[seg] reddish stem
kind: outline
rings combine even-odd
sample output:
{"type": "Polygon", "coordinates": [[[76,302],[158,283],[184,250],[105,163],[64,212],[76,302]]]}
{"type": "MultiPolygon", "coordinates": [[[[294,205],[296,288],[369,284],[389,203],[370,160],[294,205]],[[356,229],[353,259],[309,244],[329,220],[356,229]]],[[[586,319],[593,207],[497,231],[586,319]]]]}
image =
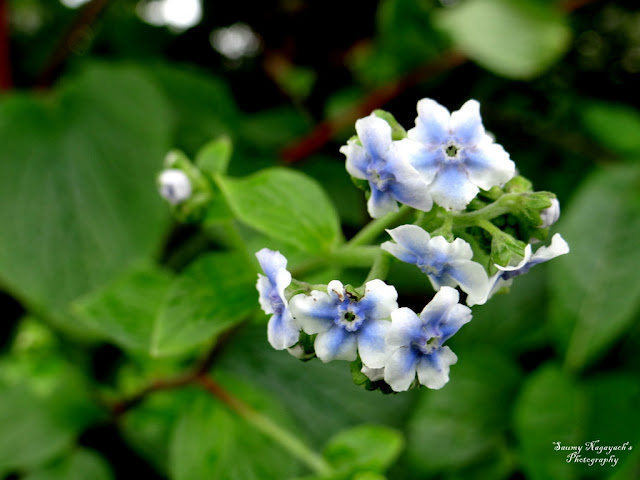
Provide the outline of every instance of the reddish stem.
{"type": "Polygon", "coordinates": [[[10,54],[8,18],[7,9],[7,4],[5,0],[0,0],[0,90],[8,90],[12,88],[10,54]]]}

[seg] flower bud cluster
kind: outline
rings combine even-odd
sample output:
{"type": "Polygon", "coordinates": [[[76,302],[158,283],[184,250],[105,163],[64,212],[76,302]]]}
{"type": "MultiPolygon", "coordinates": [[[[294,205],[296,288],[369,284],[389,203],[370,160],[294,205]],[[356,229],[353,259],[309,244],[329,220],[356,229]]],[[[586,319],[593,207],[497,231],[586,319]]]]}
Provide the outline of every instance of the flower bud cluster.
{"type": "Polygon", "coordinates": [[[470,306],[484,304],[497,292],[509,287],[515,277],[526,273],[533,266],[569,252],[569,247],[559,234],[554,234],[550,246],[542,246],[533,253],[531,244],[547,238],[548,230],[560,217],[559,202],[551,192],[534,192],[529,181],[518,175],[509,154],[486,133],[481,120],[479,103],[471,99],[453,114],[432,99],[418,101],[415,126],[406,132],[388,112],[378,111],[356,122],[356,136],[339,150],[346,156],[346,168],[356,184],[365,188],[369,215],[381,223],[401,207],[413,213],[414,222],[386,229],[390,239],[381,243],[379,253],[416,266],[428,279],[436,293],[419,314],[397,304],[398,292],[382,278],[375,278],[356,288],[334,280],[325,285],[301,288],[302,282],[295,281],[296,288],[291,288],[292,278],[286,268],[287,260],[278,252],[264,249],[256,254],[265,275],[259,275],[258,286],[261,307],[269,315],[268,338],[272,346],[305,360],[317,356],[321,361],[344,360],[352,362],[353,380],[369,389],[379,388],[384,392],[403,391],[423,385],[438,390],[448,382],[450,368],[458,359],[445,342],[472,318],[470,306]]]}

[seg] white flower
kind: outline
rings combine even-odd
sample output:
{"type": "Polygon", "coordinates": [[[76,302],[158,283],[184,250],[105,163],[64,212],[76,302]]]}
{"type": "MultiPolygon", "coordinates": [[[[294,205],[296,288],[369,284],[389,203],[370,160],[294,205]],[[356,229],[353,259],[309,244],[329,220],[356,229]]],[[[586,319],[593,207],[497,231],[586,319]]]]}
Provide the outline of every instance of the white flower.
{"type": "Polygon", "coordinates": [[[431,196],[415,168],[397,154],[392,139],[392,131],[389,123],[373,114],[356,121],[356,130],[362,146],[354,140],[350,140],[347,145],[341,147],[340,152],[346,156],[346,168],[349,174],[355,178],[368,181],[371,191],[367,205],[369,214],[373,219],[398,210],[397,202],[428,212],[432,206],[431,196]]]}
{"type": "Polygon", "coordinates": [[[429,190],[435,202],[448,210],[463,210],[481,189],[486,190],[505,183],[515,175],[515,166],[508,153],[485,132],[479,111],[480,105],[476,100],[469,100],[457,111],[451,113],[444,107],[432,99],[425,98],[419,101],[417,106],[418,114],[415,127],[408,131],[408,138],[398,142],[398,149],[420,173],[429,186],[429,190]]]}
{"type": "Polygon", "coordinates": [[[176,169],[168,169],[161,172],[158,178],[159,188],[160,195],[173,205],[178,204],[186,200],[191,196],[192,190],[191,182],[187,176],[182,170],[176,169]]]}
{"type": "Polygon", "coordinates": [[[542,224],[537,227],[542,228],[547,228],[556,223],[559,218],[560,214],[560,208],[559,201],[554,197],[551,201],[551,206],[541,211],[540,214],[542,220],[542,224]]]}
{"type": "Polygon", "coordinates": [[[512,284],[513,278],[527,273],[534,265],[548,261],[558,256],[566,254],[570,251],[569,246],[565,240],[557,233],[552,237],[552,241],[549,247],[544,246],[539,248],[536,252],[532,254],[531,243],[525,247],[524,258],[517,265],[505,267],[495,264],[499,271],[489,278],[488,288],[485,294],[476,299],[473,303],[467,302],[471,307],[476,304],[481,305],[485,303],[497,291],[512,284]]]}
{"type": "Polygon", "coordinates": [[[358,353],[363,363],[370,368],[381,368],[386,360],[385,336],[391,324],[388,320],[392,311],[398,308],[396,291],[394,287],[386,284],[381,280],[376,279],[365,283],[364,296],[357,298],[345,290],[341,282],[337,280],[331,281],[327,287],[327,293],[314,289],[310,295],[300,294],[291,299],[290,309],[295,320],[308,335],[317,334],[314,344],[316,355],[324,362],[335,360],[356,360],[358,353]]]}
{"type": "Polygon", "coordinates": [[[419,316],[406,306],[391,313],[392,323],[386,341],[391,354],[384,369],[384,380],[396,392],[408,390],[414,381],[417,373],[419,383],[433,389],[440,389],[448,382],[450,366],[457,362],[457,356],[444,343],[458,331],[460,327],[471,320],[471,309],[458,303],[459,297],[458,291],[449,287],[443,287],[423,310],[419,316]]]}
{"type": "Polygon", "coordinates": [[[486,293],[488,284],[488,278],[485,269],[478,263],[471,260],[473,254],[470,244],[459,238],[455,239],[452,243],[448,243],[444,237],[438,236],[431,238],[428,232],[415,225],[403,225],[387,231],[396,243],[390,242],[384,242],[380,247],[403,262],[416,265],[425,273],[436,291],[443,286],[453,287],[458,286],[468,294],[467,303],[472,304],[486,293]]]}
{"type": "Polygon", "coordinates": [[[268,339],[273,348],[280,350],[290,347],[298,342],[300,328],[294,321],[288,307],[284,292],[291,282],[291,273],[286,270],[287,260],[281,253],[264,248],[255,254],[266,276],[258,274],[257,289],[259,293],[259,300],[261,307],[266,314],[272,314],[268,324],[268,339]]]}

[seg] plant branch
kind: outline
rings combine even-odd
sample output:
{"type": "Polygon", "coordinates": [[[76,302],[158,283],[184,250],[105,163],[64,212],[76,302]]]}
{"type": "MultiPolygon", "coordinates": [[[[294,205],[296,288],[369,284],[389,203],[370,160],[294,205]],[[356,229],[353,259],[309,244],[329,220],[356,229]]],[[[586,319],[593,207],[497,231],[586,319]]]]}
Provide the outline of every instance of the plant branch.
{"type": "Polygon", "coordinates": [[[7,9],[7,2],[4,0],[0,0],[0,91],[4,90],[8,90],[12,88],[11,71],[9,31],[7,9]]]}
{"type": "Polygon", "coordinates": [[[287,162],[293,163],[306,157],[320,149],[332,139],[334,135],[353,124],[359,118],[367,115],[372,111],[381,107],[411,87],[439,74],[450,70],[466,62],[467,58],[459,52],[450,50],[437,59],[429,62],[406,75],[374,90],[364,97],[361,102],[346,111],[341,112],[339,116],[333,117],[319,124],[308,134],[283,150],[282,155],[287,162]]]}
{"type": "Polygon", "coordinates": [[[51,85],[55,79],[60,68],[77,46],[88,34],[92,25],[107,6],[110,0],[92,0],[81,9],[70,26],[65,32],[57,44],[38,77],[37,76],[36,85],[42,87],[47,87],[51,85]]]}
{"type": "Polygon", "coordinates": [[[254,427],[272,440],[276,442],[286,450],[309,467],[315,472],[319,474],[326,474],[331,472],[331,468],[328,464],[322,457],[302,443],[295,435],[252,408],[252,407],[232,395],[211,378],[203,375],[197,378],[199,384],[208,392],[227,406],[254,427]]]}
{"type": "Polygon", "coordinates": [[[373,241],[389,227],[394,225],[402,220],[414,210],[406,205],[404,205],[396,212],[390,213],[380,218],[373,220],[359,231],[351,240],[346,243],[346,247],[353,247],[367,244],[373,241]]]}

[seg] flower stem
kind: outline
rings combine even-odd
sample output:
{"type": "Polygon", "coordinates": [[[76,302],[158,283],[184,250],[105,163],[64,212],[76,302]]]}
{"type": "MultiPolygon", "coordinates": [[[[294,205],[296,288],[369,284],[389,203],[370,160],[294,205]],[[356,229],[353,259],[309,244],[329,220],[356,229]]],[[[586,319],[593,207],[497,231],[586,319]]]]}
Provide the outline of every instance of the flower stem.
{"type": "Polygon", "coordinates": [[[385,280],[389,270],[393,257],[384,250],[380,249],[378,255],[375,260],[367,277],[363,283],[364,284],[371,280],[378,279],[385,280]]]}
{"type": "Polygon", "coordinates": [[[407,205],[403,205],[397,212],[390,213],[380,218],[374,220],[369,223],[348,242],[345,245],[349,247],[364,245],[372,242],[389,227],[401,221],[406,216],[414,210],[407,205]]]}
{"type": "Polygon", "coordinates": [[[479,226],[482,220],[489,220],[512,211],[512,201],[520,194],[515,194],[504,194],[496,201],[476,211],[460,213],[455,213],[451,214],[453,221],[454,227],[479,226]]]}
{"type": "Polygon", "coordinates": [[[360,246],[354,247],[348,246],[344,246],[322,257],[315,257],[295,265],[291,270],[293,277],[299,277],[309,272],[324,266],[330,265],[334,263],[342,267],[367,267],[373,263],[379,252],[379,246],[360,246]]]}
{"type": "Polygon", "coordinates": [[[302,462],[318,474],[325,475],[331,473],[332,469],[328,463],[322,457],[302,443],[296,436],[257,411],[239,399],[232,395],[211,378],[207,376],[202,376],[198,378],[199,384],[206,390],[221,401],[245,420],[268,437],[277,443],[302,462]]]}

